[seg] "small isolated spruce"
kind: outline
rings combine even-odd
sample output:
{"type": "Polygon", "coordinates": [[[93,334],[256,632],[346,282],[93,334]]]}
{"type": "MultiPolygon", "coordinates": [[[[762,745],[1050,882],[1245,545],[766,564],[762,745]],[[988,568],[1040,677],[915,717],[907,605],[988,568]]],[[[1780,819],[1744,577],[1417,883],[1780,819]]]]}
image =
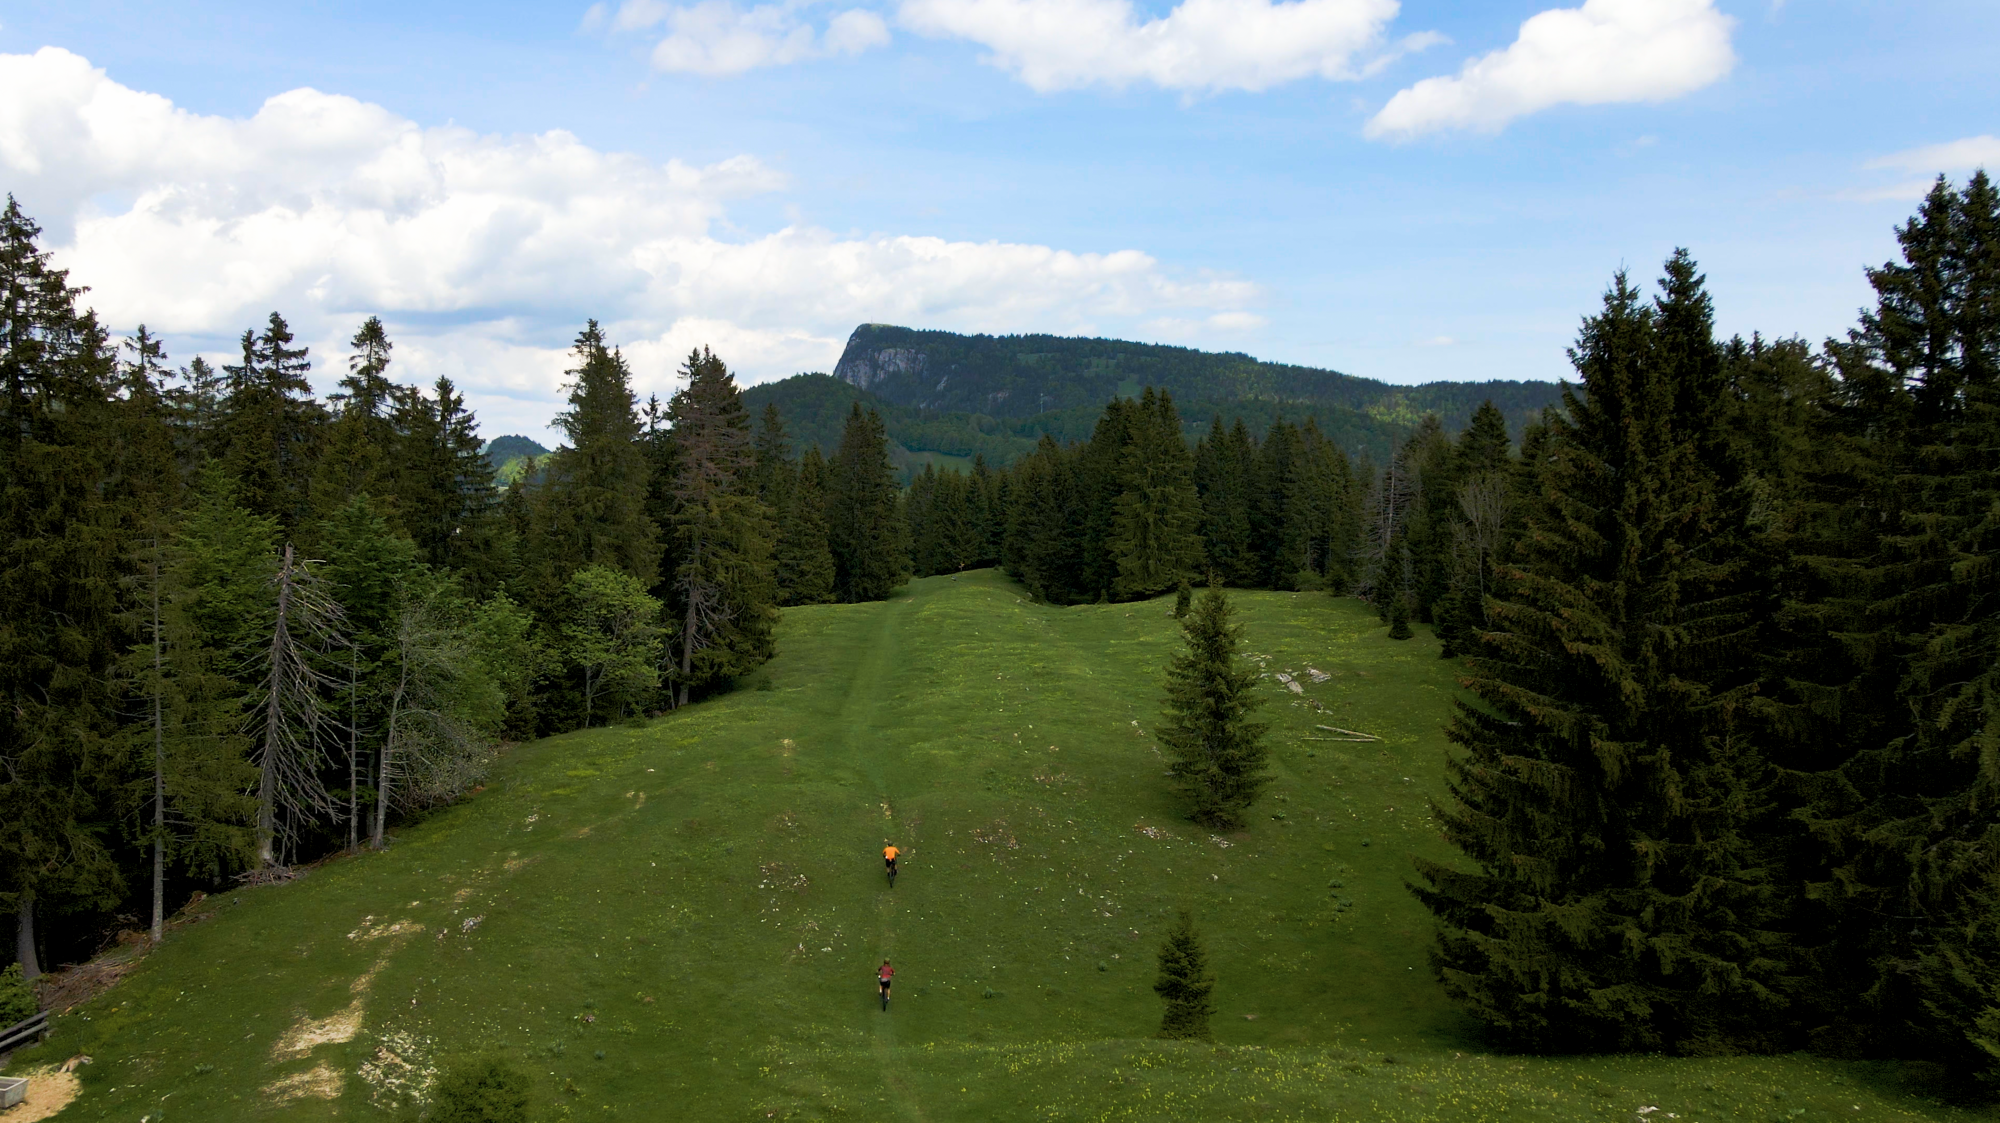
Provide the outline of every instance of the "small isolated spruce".
{"type": "Polygon", "coordinates": [[[1189,910],[1181,909],[1176,927],[1169,931],[1159,951],[1160,973],[1153,988],[1166,1004],[1157,1036],[1164,1039],[1207,1040],[1213,1038],[1209,1023],[1214,1008],[1209,1000],[1215,981],[1208,969],[1207,957],[1189,910]]]}
{"type": "Polygon", "coordinates": [[[1191,585],[1184,577],[1179,583],[1173,613],[1175,619],[1185,619],[1191,607],[1192,595],[1191,585]]]}
{"type": "Polygon", "coordinates": [[[1388,637],[1397,640],[1405,640],[1414,637],[1410,624],[1410,615],[1407,597],[1397,593],[1392,600],[1388,637]]]}
{"type": "Polygon", "coordinates": [[[450,1065],[440,1079],[433,1094],[431,1107],[424,1117],[426,1123],[524,1123],[528,1119],[529,1077],[502,1058],[491,1055],[465,1059],[450,1065]]]}
{"type": "Polygon", "coordinates": [[[1211,584],[1182,623],[1185,650],[1172,656],[1167,671],[1164,719],[1157,733],[1171,754],[1170,773],[1193,802],[1192,819],[1219,830],[1241,826],[1244,811],[1267,780],[1264,770],[1267,751],[1261,740],[1266,726],[1248,719],[1249,712],[1261,701],[1252,694],[1257,674],[1236,661],[1241,628],[1230,623],[1233,609],[1219,587],[1211,584]]]}

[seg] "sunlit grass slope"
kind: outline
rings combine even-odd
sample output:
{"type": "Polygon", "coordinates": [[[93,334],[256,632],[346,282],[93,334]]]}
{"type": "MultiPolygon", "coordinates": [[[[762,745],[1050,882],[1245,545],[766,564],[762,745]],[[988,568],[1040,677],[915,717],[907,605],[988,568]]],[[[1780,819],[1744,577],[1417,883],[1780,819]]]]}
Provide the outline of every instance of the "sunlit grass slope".
{"type": "Polygon", "coordinates": [[[117,989],[64,1019],[50,1046],[15,1059],[18,1069],[78,1051],[95,1055],[74,1118],[129,1120],[377,1119],[454,1052],[502,1050],[534,1074],[545,1119],[1084,1120],[1088,1119],[1521,1120],[1685,1119],[1947,1119],[1961,1115],[1902,1094],[1867,1070],[1806,1059],[1529,1059],[1487,1055],[1426,972],[1427,918],[1403,888],[1411,854],[1444,855],[1424,800],[1441,788],[1442,734],[1454,673],[1427,638],[1393,643],[1365,606],[1310,595],[1238,593],[1248,648],[1265,666],[1276,780],[1248,831],[1217,838],[1181,819],[1155,739],[1160,669],[1176,637],[1164,602],[1057,609],[1031,604],[997,573],[920,580],[890,603],[788,610],[767,689],[747,689],[648,724],[557,737],[513,751],[486,792],[402,834],[388,853],[335,862],[292,885],[232,893],[203,906],[218,915],[182,930],[117,989]],[[1216,1047],[1154,1042],[1153,954],[1164,918],[1181,904],[1195,910],[1218,971],[1216,1047]],[[873,968],[887,956],[898,968],[893,1011],[876,1009],[873,968]],[[886,888],[878,852],[891,839],[906,850],[900,884],[886,888]],[[1380,742],[1339,741],[1321,725],[1365,732],[1380,742]]]}

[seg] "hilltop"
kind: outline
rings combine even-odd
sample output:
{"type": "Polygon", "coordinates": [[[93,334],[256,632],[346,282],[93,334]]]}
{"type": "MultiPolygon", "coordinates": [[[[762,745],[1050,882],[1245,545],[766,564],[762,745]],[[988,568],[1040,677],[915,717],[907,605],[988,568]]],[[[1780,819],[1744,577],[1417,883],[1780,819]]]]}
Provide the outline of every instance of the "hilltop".
{"type": "Polygon", "coordinates": [[[1402,387],[1319,368],[1264,362],[1245,355],[1108,339],[1040,335],[986,336],[865,324],[854,330],[833,375],[807,374],[745,390],[753,410],[776,401],[795,439],[831,448],[852,401],[881,412],[900,469],[919,469],[925,460],[953,463],[981,455],[998,465],[1024,453],[1045,433],[1062,442],[1086,439],[1108,399],[1139,394],[1148,384],[1173,393],[1190,440],[1200,435],[1218,415],[1228,424],[1239,416],[1259,435],[1281,416],[1297,421],[1310,417],[1349,455],[1384,462],[1425,413],[1435,413],[1449,432],[1461,428],[1481,402],[1491,400],[1505,414],[1514,435],[1560,397],[1558,383],[1510,381],[1444,382],[1402,387]]]}
{"type": "Polygon", "coordinates": [[[498,1049],[533,1076],[540,1119],[1082,1120],[1103,1118],[1447,1121],[1761,1118],[1976,1119],[1899,1094],[1891,1070],[1806,1058],[1539,1058],[1489,1054],[1427,973],[1428,916],[1403,888],[1412,856],[1448,857],[1425,803],[1443,791],[1444,720],[1457,671],[1428,637],[1391,642],[1367,605],[1307,594],[1236,592],[1272,729],[1275,781],[1248,831],[1217,837],[1183,820],[1152,740],[1160,667],[1176,638],[1164,601],[1052,609],[991,570],[918,581],[887,603],[786,609],[778,657],[736,692],[655,720],[552,737],[510,751],[482,791],[398,833],[389,851],[329,862],[297,882],[209,897],[119,986],[58,1018],[51,1042],[16,1056],[11,1072],[87,1052],[83,1094],[63,1118],[233,1120],[375,1118],[457,1052],[498,1049]],[[1215,1047],[1155,1041],[1154,954],[1162,924],[1182,904],[1195,909],[1219,975],[1215,1047]],[[872,968],[886,956],[899,966],[895,1009],[876,1010],[872,968]],[[902,880],[887,890],[876,854],[886,838],[906,848],[902,880]],[[1358,730],[1377,740],[1345,741],[1322,725],[1358,730]]]}

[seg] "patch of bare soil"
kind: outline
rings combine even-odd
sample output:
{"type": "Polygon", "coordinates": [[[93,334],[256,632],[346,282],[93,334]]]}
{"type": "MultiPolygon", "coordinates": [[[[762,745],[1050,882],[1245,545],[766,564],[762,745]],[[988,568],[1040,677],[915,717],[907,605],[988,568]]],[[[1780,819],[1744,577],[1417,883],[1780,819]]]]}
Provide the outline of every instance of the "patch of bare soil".
{"type": "Polygon", "coordinates": [[[274,1058],[281,1059],[304,1056],[321,1044],[343,1043],[352,1040],[360,1029],[364,1011],[363,999],[357,997],[348,1007],[329,1016],[317,1019],[303,1018],[281,1037],[273,1049],[274,1058]]]}
{"type": "Polygon", "coordinates": [[[12,1075],[24,1076],[28,1079],[27,1095],[22,1103],[0,1114],[5,1123],[34,1123],[51,1118],[70,1104],[81,1091],[80,1082],[74,1073],[63,1072],[47,1066],[12,1075]]]}
{"type": "Polygon", "coordinates": [[[342,1093],[343,1076],[329,1065],[323,1062],[309,1070],[279,1079],[266,1086],[262,1091],[278,1105],[301,1099],[333,1100],[342,1093]]]}

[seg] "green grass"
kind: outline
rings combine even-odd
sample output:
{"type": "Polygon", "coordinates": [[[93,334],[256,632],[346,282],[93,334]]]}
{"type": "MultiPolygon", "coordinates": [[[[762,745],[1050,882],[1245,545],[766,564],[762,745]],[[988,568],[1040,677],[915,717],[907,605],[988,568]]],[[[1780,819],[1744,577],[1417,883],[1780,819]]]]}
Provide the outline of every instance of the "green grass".
{"type": "Polygon", "coordinates": [[[62,1118],[207,1121],[384,1117],[396,1092],[454,1053],[499,1049],[534,1075],[542,1118],[956,1120],[1632,1120],[1648,1104],[1684,1120],[1989,1119],[1906,1096],[1887,1072],[1807,1058],[1521,1058],[1488,1054],[1426,973],[1427,918],[1403,888],[1411,854],[1444,855],[1424,800],[1439,789],[1452,670],[1427,637],[1396,644],[1362,605],[1302,594],[1238,593],[1248,646],[1272,671],[1327,672],[1301,699],[1267,679],[1276,780],[1249,830],[1219,839],[1181,819],[1154,739],[1159,670],[1176,637],[1164,602],[1057,609],[1032,604],[998,574],[923,579],[888,603],[787,610],[769,690],[745,690],[648,724],[554,737],[513,751],[483,794],[402,833],[388,853],[332,862],[298,883],[217,897],[120,986],[58,1022],[55,1037],[13,1069],[88,1051],[84,1094],[62,1118]],[[1182,903],[1195,909],[1218,972],[1216,1047],[1154,1041],[1153,953],[1163,921],[1182,903]],[[305,1020],[360,1013],[354,1037],[287,1054],[276,1047],[305,1020]],[[338,1096],[274,1106],[268,1087],[322,1066],[338,1096]],[[872,971],[884,956],[898,965],[894,1010],[877,1011],[872,971]],[[890,838],[907,850],[898,887],[884,888],[878,850],[890,838]],[[1381,743],[1319,741],[1321,723],[1374,733],[1381,743]]]}

